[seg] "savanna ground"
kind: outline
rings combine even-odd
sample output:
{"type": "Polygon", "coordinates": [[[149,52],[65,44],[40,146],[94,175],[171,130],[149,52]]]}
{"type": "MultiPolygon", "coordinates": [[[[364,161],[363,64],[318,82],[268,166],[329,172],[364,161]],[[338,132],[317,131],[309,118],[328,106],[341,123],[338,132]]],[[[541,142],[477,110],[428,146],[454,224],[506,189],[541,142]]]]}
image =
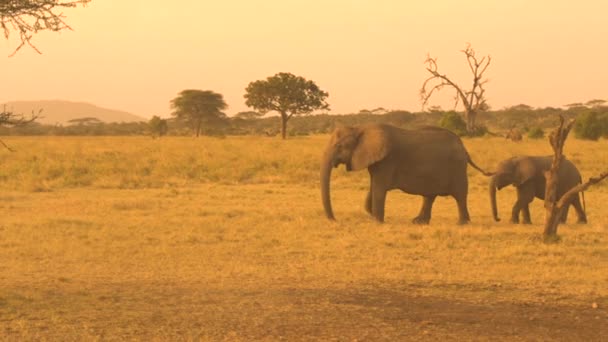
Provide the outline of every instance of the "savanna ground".
{"type": "MultiPolygon", "coordinates": [[[[605,341],[608,335],[608,218],[603,207],[608,201],[608,181],[585,193],[589,225],[576,225],[573,211],[568,224],[559,228],[562,241],[546,245],[539,240],[545,211],[540,200],[532,203],[533,226],[507,224],[515,190],[511,187],[497,193],[502,222],[496,223],[491,219],[486,178],[470,167],[469,208],[474,223],[456,227],[457,211],[452,198],[437,199],[430,226],[410,225],[421,204],[420,198],[392,191],[388,196],[385,225],[372,222],[362,208],[368,183],[366,172],[346,173],[341,166],[332,176],[332,196],[337,222],[329,222],[322,213],[318,183],[319,161],[327,136],[280,139],[259,137],[197,138],[112,138],[12,137],[3,139],[18,152],[0,151],[0,340],[324,340],[558,340],[605,341]]],[[[500,138],[465,139],[465,144],[477,164],[491,171],[498,161],[516,154],[551,154],[547,140],[512,143],[500,138]]],[[[569,139],[565,152],[587,178],[607,168],[608,141],[590,142],[569,139]]]]}

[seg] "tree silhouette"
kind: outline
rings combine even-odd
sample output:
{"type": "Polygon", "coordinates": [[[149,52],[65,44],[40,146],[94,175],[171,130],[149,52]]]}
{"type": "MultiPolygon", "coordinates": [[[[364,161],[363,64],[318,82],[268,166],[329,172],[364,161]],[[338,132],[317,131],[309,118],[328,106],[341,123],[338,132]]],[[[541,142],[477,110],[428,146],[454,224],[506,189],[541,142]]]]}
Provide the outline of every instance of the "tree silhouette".
{"type": "Polygon", "coordinates": [[[179,120],[188,123],[196,133],[197,138],[199,136],[203,125],[205,123],[211,126],[218,125],[226,120],[226,115],[221,111],[228,107],[224,100],[222,95],[212,91],[194,90],[182,90],[178,96],[171,101],[171,107],[174,111],[171,113],[179,120]]]}
{"type": "Polygon", "coordinates": [[[437,59],[428,56],[425,62],[427,71],[432,75],[424,81],[420,91],[421,99],[424,107],[426,105],[435,91],[439,91],[446,86],[453,88],[456,92],[455,99],[455,108],[461,101],[464,107],[468,134],[474,134],[476,127],[476,119],[478,112],[489,109],[485,97],[485,92],[484,85],[489,81],[483,78],[483,74],[487,69],[491,61],[491,56],[486,56],[479,59],[475,56],[475,52],[469,44],[464,51],[462,50],[466,57],[471,72],[473,77],[473,81],[470,90],[464,89],[445,74],[441,74],[438,70],[437,59]]]}
{"type": "Polygon", "coordinates": [[[247,86],[245,95],[246,105],[255,109],[265,114],[270,111],[275,111],[279,113],[281,117],[281,136],[285,140],[287,122],[295,115],[309,114],[315,110],[323,109],[328,111],[329,105],[324,101],[328,97],[328,93],[323,91],[312,81],[306,80],[305,78],[288,73],[279,73],[264,80],[260,80],[252,82],[247,86]]]}

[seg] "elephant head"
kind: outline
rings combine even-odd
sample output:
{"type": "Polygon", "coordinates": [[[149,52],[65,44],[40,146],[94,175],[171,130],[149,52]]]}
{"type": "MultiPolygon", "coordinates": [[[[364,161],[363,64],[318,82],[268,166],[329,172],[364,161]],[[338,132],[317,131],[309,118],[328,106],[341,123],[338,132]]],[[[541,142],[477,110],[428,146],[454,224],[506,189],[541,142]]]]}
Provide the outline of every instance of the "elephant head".
{"type": "Polygon", "coordinates": [[[490,197],[492,208],[492,213],[495,221],[500,221],[497,211],[496,195],[496,191],[501,189],[508,185],[512,185],[519,186],[534,177],[539,171],[537,166],[530,159],[514,157],[503,161],[498,166],[497,170],[493,175],[489,187],[490,197]]]}
{"type": "Polygon", "coordinates": [[[326,215],[329,219],[335,219],[332,210],[330,196],[330,184],[331,170],[341,164],[345,164],[347,171],[355,171],[363,169],[385,158],[390,149],[388,136],[386,131],[377,126],[359,126],[355,127],[338,127],[332,134],[322,159],[320,175],[322,198],[323,205],[326,215]]]}

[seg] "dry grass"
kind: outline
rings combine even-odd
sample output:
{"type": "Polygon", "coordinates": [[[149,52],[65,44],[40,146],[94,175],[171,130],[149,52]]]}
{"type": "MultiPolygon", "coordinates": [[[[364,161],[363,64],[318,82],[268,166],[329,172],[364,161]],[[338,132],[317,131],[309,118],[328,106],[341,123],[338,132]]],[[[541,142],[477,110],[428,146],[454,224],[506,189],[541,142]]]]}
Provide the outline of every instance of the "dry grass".
{"type": "MultiPolygon", "coordinates": [[[[453,199],[437,199],[430,227],[410,225],[419,208],[421,199],[392,191],[387,201],[386,224],[374,224],[361,209],[367,185],[366,173],[333,172],[332,195],[337,222],[328,222],[322,214],[318,186],[318,159],[327,137],[296,138],[285,142],[267,138],[170,138],[159,140],[132,138],[5,138],[18,153],[0,153],[0,340],[88,340],[107,339],[180,340],[373,339],[548,340],[598,339],[608,334],[608,219],[602,206],[608,202],[607,184],[592,188],[586,195],[589,224],[560,226],[561,243],[547,246],[538,240],[544,213],[540,201],[532,203],[533,226],[518,226],[491,221],[486,178],[470,169],[470,208],[473,224],[456,227],[457,213],[453,199]]],[[[547,141],[507,142],[503,139],[485,138],[464,141],[477,164],[488,169],[513,154],[550,154],[547,141]]],[[[570,139],[565,151],[587,177],[600,173],[608,158],[608,141],[586,142],[570,139]]],[[[505,218],[515,195],[512,188],[499,193],[500,210],[505,218]]]]}

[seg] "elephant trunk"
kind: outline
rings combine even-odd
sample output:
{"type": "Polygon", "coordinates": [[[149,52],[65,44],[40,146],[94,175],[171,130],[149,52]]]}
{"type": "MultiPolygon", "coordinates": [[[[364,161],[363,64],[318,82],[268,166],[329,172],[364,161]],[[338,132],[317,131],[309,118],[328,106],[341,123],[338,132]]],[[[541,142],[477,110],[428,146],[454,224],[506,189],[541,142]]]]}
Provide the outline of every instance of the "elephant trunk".
{"type": "Polygon", "coordinates": [[[321,189],[322,201],[325,212],[327,218],[331,220],[335,220],[335,218],[332,209],[330,195],[330,183],[331,173],[333,166],[334,153],[333,153],[332,149],[328,149],[325,154],[321,163],[320,177],[321,189]]]}
{"type": "Polygon", "coordinates": [[[497,208],[496,193],[497,189],[496,182],[496,176],[493,176],[491,180],[489,187],[490,201],[491,199],[492,212],[494,220],[498,222],[500,219],[498,216],[497,208]]]}

